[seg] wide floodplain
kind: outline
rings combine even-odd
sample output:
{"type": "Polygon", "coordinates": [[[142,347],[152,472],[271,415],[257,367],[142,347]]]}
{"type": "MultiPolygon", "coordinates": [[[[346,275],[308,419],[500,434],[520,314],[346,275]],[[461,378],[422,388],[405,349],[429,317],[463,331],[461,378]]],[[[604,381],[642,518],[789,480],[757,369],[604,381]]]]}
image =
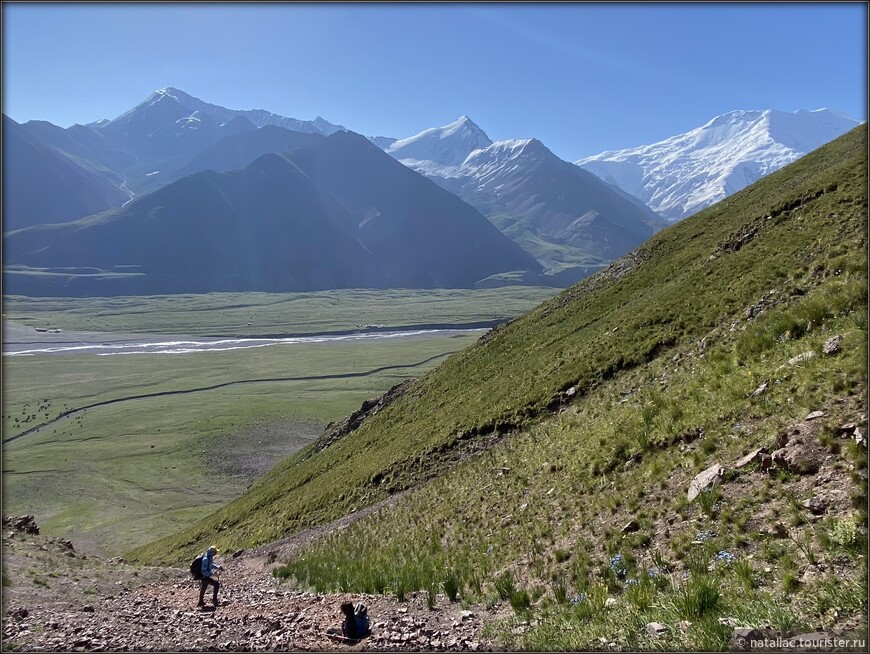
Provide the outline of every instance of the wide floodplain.
{"type": "Polygon", "coordinates": [[[422,374],[480,337],[488,326],[512,318],[555,294],[554,288],[510,288],[473,291],[336,291],[296,294],[220,294],[134,298],[4,298],[3,419],[3,512],[35,514],[44,533],[72,538],[85,549],[113,555],[175,531],[240,495],[252,480],[321,434],[325,424],[339,419],[402,380],[422,374]]]}

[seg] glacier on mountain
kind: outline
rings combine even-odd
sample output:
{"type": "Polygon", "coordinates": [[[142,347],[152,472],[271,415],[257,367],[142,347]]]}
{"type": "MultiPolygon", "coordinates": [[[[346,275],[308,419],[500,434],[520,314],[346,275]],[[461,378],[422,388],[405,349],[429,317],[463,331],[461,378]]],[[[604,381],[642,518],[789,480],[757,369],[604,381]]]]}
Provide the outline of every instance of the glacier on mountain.
{"type": "Polygon", "coordinates": [[[416,135],[390,143],[385,150],[404,165],[427,177],[477,209],[507,235],[534,255],[544,267],[550,281],[562,284],[573,283],[634,248],[663,226],[664,222],[641,202],[615,186],[604,183],[594,175],[559,158],[535,138],[493,141],[465,115],[449,125],[428,129],[416,135]]]}
{"type": "Polygon", "coordinates": [[[576,161],[578,165],[641,200],[668,220],[674,222],[693,214],[738,191],[852,129],[861,122],[829,109],[820,109],[813,111],[800,110],[792,113],[773,110],[746,110],[734,111],[715,117],[703,126],[650,145],[616,151],[608,151],[576,161]]]}
{"type": "Polygon", "coordinates": [[[489,146],[492,142],[482,129],[466,116],[463,116],[446,126],[427,129],[413,136],[395,141],[384,149],[387,153],[404,163],[408,161],[429,162],[443,166],[460,166],[468,155],[475,150],[489,146]]]}

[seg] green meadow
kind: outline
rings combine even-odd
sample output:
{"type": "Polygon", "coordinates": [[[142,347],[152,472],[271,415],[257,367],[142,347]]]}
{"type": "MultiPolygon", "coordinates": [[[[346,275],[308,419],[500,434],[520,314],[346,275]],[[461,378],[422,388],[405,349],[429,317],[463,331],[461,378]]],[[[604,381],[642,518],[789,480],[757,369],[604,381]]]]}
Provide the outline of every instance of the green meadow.
{"type": "MultiPolygon", "coordinates": [[[[326,423],[338,420],[401,381],[424,374],[450,354],[473,343],[483,332],[397,340],[290,344],[232,351],[166,355],[43,355],[3,358],[3,508],[5,514],[34,513],[44,533],[72,538],[91,551],[114,555],[184,528],[238,497],[258,477],[321,434],[326,423]]],[[[476,291],[373,291],[275,295],[261,294],[220,294],[178,297],[61,299],[14,297],[4,301],[5,317],[25,326],[49,324],[68,330],[218,335],[225,324],[255,316],[260,333],[345,330],[364,324],[459,323],[507,319],[552,294],[550,288],[476,291]]]]}
{"type": "Polygon", "coordinates": [[[253,336],[282,333],[307,333],[350,330],[366,325],[390,327],[423,324],[460,324],[511,319],[555,295],[559,289],[515,286],[504,288],[475,290],[461,289],[395,289],[391,290],[347,289],[306,293],[215,293],[196,295],[174,295],[139,297],[49,298],[14,296],[4,297],[4,318],[32,327],[46,326],[65,330],[179,334],[195,336],[243,334],[253,336]]]}

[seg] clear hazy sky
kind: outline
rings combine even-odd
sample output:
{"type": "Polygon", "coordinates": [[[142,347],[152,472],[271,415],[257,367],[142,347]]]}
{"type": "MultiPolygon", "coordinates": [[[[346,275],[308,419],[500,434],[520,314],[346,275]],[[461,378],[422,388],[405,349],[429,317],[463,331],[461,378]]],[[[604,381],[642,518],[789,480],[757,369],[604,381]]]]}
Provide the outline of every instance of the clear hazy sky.
{"type": "Polygon", "coordinates": [[[698,126],[715,116],[734,109],[835,109],[864,121],[867,111],[867,3],[680,3],[428,4],[170,3],[65,4],[3,2],[3,112],[18,122],[41,118],[62,126],[116,117],[159,88],[174,86],[207,101],[234,109],[259,108],[300,119],[324,118],[366,135],[404,137],[467,114],[494,139],[537,137],[567,161],[598,152],[651,143],[698,126]]]}

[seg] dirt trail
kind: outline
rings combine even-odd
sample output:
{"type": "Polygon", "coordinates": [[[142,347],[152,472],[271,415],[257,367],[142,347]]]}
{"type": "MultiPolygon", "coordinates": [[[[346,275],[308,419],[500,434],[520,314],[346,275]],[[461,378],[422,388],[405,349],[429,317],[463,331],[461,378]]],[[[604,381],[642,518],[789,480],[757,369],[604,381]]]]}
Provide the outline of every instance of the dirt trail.
{"type": "Polygon", "coordinates": [[[378,505],[274,543],[237,555],[223,554],[216,557],[226,568],[222,574],[218,608],[197,609],[198,585],[182,568],[138,568],[118,559],[105,560],[77,553],[70,542],[4,528],[3,651],[339,651],[343,650],[406,651],[472,651],[497,649],[482,632],[486,624],[510,614],[510,607],[464,607],[441,596],[430,610],[425,593],[412,593],[401,604],[393,597],[352,594],[321,594],[292,590],[273,576],[271,571],[297,548],[331,530],[346,528],[350,523],[398,500],[398,495],[378,505]],[[364,602],[369,608],[372,634],[357,644],[338,642],[325,635],[328,628],[341,625],[339,606],[343,601],[364,602]],[[271,551],[278,555],[274,563],[269,563],[271,551]]]}

